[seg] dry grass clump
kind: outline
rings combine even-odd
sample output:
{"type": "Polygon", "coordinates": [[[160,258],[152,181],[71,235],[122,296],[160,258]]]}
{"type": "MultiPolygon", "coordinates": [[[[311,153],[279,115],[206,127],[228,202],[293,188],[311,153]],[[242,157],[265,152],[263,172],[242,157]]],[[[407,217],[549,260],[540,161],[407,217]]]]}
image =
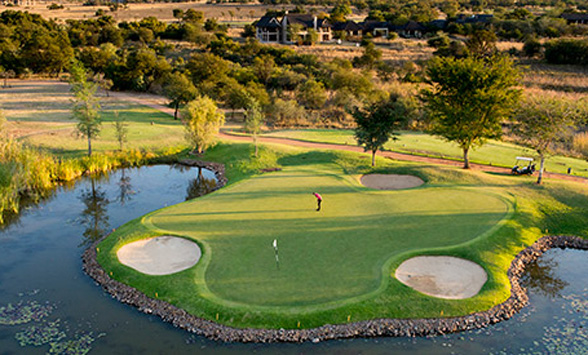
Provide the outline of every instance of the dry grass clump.
{"type": "MultiPolygon", "coordinates": [[[[377,38],[373,41],[377,44],[377,48],[382,51],[382,60],[386,61],[392,64],[402,64],[408,61],[421,61],[426,60],[432,57],[434,49],[428,46],[424,40],[404,39],[398,39],[391,41],[381,38],[377,38]]],[[[318,44],[311,46],[287,46],[294,49],[299,53],[316,55],[322,61],[330,61],[335,58],[342,58],[350,60],[363,54],[364,49],[354,43],[346,42],[340,45],[332,43],[326,44],[318,44]]]]}
{"type": "Polygon", "coordinates": [[[531,88],[538,88],[546,90],[551,90],[581,93],[588,93],[588,69],[577,66],[552,65],[542,64],[531,64],[525,71],[523,82],[524,85],[531,88]]]}

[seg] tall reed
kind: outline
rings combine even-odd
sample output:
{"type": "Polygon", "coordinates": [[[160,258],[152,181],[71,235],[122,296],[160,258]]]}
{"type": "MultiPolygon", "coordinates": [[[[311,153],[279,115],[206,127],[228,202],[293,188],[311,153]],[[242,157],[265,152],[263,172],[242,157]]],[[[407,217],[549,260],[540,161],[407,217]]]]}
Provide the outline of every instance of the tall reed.
{"type": "MultiPolygon", "coordinates": [[[[18,212],[20,198],[24,196],[37,200],[47,195],[57,184],[74,180],[84,175],[97,174],[124,166],[128,167],[143,165],[155,161],[158,156],[151,152],[143,150],[130,150],[95,154],[90,157],[63,159],[24,145],[12,139],[0,139],[0,224],[4,223],[5,214],[18,212]]],[[[166,153],[172,153],[169,149],[166,153]]]]}

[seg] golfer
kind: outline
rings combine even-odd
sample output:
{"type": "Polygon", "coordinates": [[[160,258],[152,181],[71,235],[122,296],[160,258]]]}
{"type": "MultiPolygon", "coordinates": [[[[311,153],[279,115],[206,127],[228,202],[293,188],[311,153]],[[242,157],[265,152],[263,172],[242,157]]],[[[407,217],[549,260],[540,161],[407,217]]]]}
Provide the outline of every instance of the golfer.
{"type": "Polygon", "coordinates": [[[319,194],[315,192],[313,192],[313,195],[316,197],[317,201],[317,207],[316,211],[320,211],[321,207],[322,200],[322,196],[319,194]]]}

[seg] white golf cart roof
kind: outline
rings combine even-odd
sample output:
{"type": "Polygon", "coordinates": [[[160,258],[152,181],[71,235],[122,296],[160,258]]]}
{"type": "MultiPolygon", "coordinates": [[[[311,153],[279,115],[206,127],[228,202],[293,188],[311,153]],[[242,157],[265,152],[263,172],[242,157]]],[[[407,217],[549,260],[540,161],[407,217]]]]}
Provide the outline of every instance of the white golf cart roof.
{"type": "Polygon", "coordinates": [[[533,158],[525,157],[516,157],[517,160],[529,161],[530,162],[534,160],[533,158]]]}

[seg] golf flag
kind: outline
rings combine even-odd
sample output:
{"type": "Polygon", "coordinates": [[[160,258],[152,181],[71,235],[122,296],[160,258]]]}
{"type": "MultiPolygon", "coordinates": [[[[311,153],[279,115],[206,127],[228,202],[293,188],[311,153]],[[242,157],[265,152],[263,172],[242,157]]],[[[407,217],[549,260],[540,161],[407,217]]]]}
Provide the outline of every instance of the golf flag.
{"type": "Polygon", "coordinates": [[[274,239],[273,244],[274,249],[277,249],[277,239],[274,239]]]}

